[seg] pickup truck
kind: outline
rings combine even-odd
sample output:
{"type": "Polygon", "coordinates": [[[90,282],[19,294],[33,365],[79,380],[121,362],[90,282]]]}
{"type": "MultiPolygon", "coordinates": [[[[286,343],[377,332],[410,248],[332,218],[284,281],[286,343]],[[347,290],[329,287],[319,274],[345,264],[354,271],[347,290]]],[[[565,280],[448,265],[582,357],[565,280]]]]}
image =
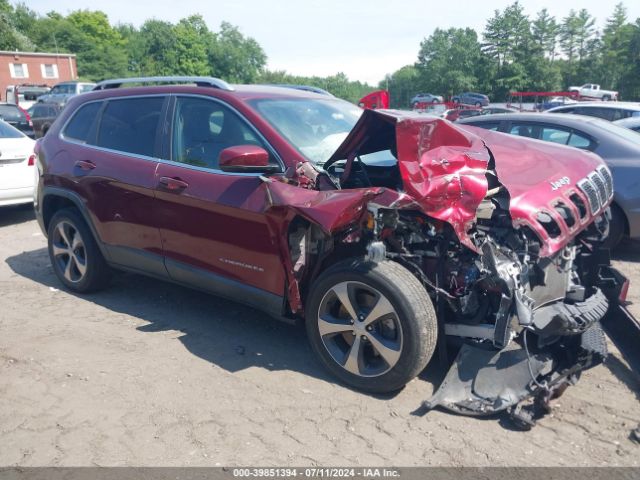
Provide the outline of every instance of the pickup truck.
{"type": "Polygon", "coordinates": [[[600,99],[605,101],[614,100],[618,100],[618,92],[614,91],[604,90],[600,88],[600,85],[596,84],[585,84],[581,86],[573,86],[569,87],[569,92],[577,92],[580,97],[584,97],[595,98],[600,99]]]}

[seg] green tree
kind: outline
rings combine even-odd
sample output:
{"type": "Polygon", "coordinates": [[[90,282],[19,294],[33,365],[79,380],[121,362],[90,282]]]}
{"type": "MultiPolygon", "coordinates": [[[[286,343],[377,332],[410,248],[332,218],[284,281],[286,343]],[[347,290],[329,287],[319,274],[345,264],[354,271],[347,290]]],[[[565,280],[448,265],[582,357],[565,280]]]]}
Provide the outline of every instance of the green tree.
{"type": "Polygon", "coordinates": [[[29,39],[25,33],[21,31],[18,24],[16,24],[15,10],[7,0],[0,0],[0,50],[8,50],[31,51],[35,50],[35,44],[29,39]]]}
{"type": "Polygon", "coordinates": [[[199,15],[193,15],[179,21],[173,29],[173,34],[175,41],[173,47],[175,55],[175,69],[174,74],[185,75],[197,75],[199,76],[210,75],[212,70],[208,58],[208,49],[211,35],[203,18],[199,15]]]}
{"type": "Polygon", "coordinates": [[[602,66],[600,74],[601,82],[611,88],[622,90],[624,93],[625,85],[621,83],[621,80],[630,67],[633,62],[628,62],[628,53],[630,49],[633,36],[633,25],[627,23],[627,14],[626,9],[622,3],[616,5],[612,16],[607,19],[602,38],[602,66]]]}
{"type": "Polygon", "coordinates": [[[418,68],[420,89],[430,93],[452,95],[467,90],[473,89],[477,83],[476,70],[481,55],[481,51],[476,32],[470,28],[452,28],[445,30],[437,28],[432,35],[421,42],[416,68],[418,68]]]}
{"type": "Polygon", "coordinates": [[[419,93],[420,87],[420,71],[413,65],[406,65],[392,74],[386,76],[384,80],[379,84],[379,88],[388,90],[390,95],[391,108],[406,108],[410,106],[411,99],[415,94],[419,93]]]}
{"type": "Polygon", "coordinates": [[[232,82],[247,83],[253,83],[259,78],[266,63],[267,57],[260,45],[253,38],[242,35],[238,28],[227,22],[222,22],[220,29],[214,36],[209,48],[209,61],[213,70],[213,74],[232,82]]]}
{"type": "Polygon", "coordinates": [[[494,75],[492,89],[495,98],[504,99],[509,91],[522,90],[529,86],[530,82],[529,73],[529,66],[534,42],[531,31],[531,24],[520,3],[517,1],[505,8],[503,12],[496,10],[493,17],[488,20],[484,33],[483,51],[495,64],[495,69],[490,69],[494,75]]]}
{"type": "Polygon", "coordinates": [[[549,14],[546,8],[539,11],[536,18],[532,23],[532,49],[539,51],[547,58],[553,61],[556,55],[557,39],[559,31],[558,25],[554,17],[549,14]]]}

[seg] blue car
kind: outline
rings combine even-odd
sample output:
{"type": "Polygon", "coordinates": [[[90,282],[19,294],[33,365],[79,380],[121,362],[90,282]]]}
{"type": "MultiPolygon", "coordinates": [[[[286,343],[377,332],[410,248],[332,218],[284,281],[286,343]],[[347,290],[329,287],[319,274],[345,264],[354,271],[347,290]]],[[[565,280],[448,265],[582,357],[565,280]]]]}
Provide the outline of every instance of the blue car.
{"type": "Polygon", "coordinates": [[[489,106],[489,97],[483,94],[471,92],[466,92],[452,97],[452,101],[455,103],[459,103],[468,105],[481,106],[489,106]]]}

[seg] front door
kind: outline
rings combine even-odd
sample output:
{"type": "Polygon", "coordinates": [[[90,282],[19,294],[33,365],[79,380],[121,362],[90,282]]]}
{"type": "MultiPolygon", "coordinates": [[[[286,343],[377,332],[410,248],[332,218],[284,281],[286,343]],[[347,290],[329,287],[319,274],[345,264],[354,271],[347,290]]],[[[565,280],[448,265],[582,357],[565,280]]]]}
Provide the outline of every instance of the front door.
{"type": "Polygon", "coordinates": [[[173,279],[276,313],[281,312],[284,293],[285,273],[281,263],[277,240],[270,232],[264,212],[267,200],[258,174],[228,174],[218,169],[218,156],[223,149],[236,145],[251,144],[270,149],[254,129],[232,109],[218,101],[201,97],[177,96],[173,108],[171,134],[166,137],[169,141],[165,150],[168,161],[160,163],[156,173],[156,214],[161,234],[166,268],[173,279]]]}

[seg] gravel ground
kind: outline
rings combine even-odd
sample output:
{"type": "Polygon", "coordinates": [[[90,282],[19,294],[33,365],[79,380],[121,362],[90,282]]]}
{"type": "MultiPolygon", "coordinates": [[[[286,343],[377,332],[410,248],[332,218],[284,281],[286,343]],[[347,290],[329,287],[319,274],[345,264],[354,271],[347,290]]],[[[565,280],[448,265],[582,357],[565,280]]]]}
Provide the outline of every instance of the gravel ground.
{"type": "MultiPolygon", "coordinates": [[[[29,208],[0,209],[0,465],[45,466],[88,466],[341,465],[451,466],[540,465],[640,466],[640,446],[631,440],[631,431],[640,423],[640,379],[614,347],[607,363],[589,371],[555,403],[554,411],[529,432],[514,431],[501,419],[473,419],[434,411],[421,418],[412,414],[444,373],[434,364],[398,394],[386,397],[363,395],[335,383],[314,359],[301,328],[284,325],[248,308],[170,284],[130,274],[117,275],[108,291],[82,297],[61,290],[49,264],[45,241],[29,208]]],[[[635,281],[630,292],[634,314],[640,317],[640,247],[628,243],[621,250],[616,265],[635,281]]]]}

